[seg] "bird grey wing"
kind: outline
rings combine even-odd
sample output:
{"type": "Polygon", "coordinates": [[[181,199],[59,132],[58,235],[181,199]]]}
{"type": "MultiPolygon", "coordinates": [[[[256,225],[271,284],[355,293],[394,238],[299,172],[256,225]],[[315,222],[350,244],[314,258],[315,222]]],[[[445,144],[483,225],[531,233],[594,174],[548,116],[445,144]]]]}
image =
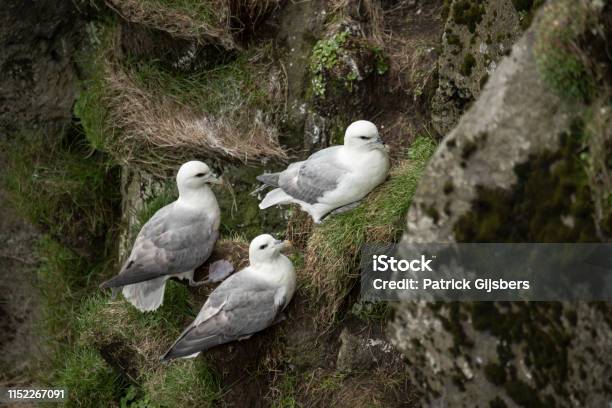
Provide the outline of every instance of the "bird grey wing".
{"type": "MultiPolygon", "coordinates": [[[[220,309],[220,313],[216,315],[218,318],[224,317],[228,322],[223,329],[224,336],[234,339],[238,339],[247,335],[250,335],[266,328],[272,324],[276,317],[283,310],[285,300],[284,296],[278,296],[281,290],[278,288],[265,283],[255,282],[249,282],[247,277],[245,287],[240,290],[232,290],[228,288],[226,300],[220,309]]],[[[237,286],[240,280],[236,280],[237,286]]]]}
{"type": "Polygon", "coordinates": [[[283,172],[271,173],[265,173],[260,175],[255,178],[266,186],[279,187],[279,180],[282,174],[287,172],[291,173],[295,171],[296,173],[299,169],[299,167],[305,162],[301,161],[299,162],[295,162],[290,164],[283,172]]]}
{"type": "Polygon", "coordinates": [[[287,180],[298,176],[300,170],[308,161],[329,160],[333,160],[332,156],[334,156],[342,146],[335,146],[320,150],[314,153],[306,159],[307,160],[292,163],[283,171],[279,173],[271,173],[270,175],[275,177],[274,179],[275,183],[274,187],[279,187],[281,175],[284,180],[287,180]]]}
{"type": "Polygon", "coordinates": [[[119,275],[102,284],[101,287],[116,287],[141,282],[163,276],[192,270],[203,263],[211,253],[218,236],[218,232],[214,227],[213,221],[207,218],[178,228],[167,229],[155,226],[145,232],[141,231],[134,245],[130,256],[123,267],[119,275]]]}
{"type": "Polygon", "coordinates": [[[137,236],[136,240],[143,238],[150,238],[158,235],[164,232],[168,227],[169,221],[172,217],[172,213],[175,203],[173,202],[163,207],[156,212],[141,228],[137,236]]]}
{"type": "MultiPolygon", "coordinates": [[[[268,327],[273,323],[280,312],[284,304],[275,299],[277,289],[268,285],[252,285],[248,289],[229,293],[222,304],[215,310],[208,300],[206,307],[212,308],[212,311],[205,320],[199,322],[200,314],[192,325],[188,327],[166,354],[163,359],[170,359],[190,355],[206,349],[251,335],[268,327]]],[[[222,299],[218,295],[216,299],[222,299]]]]}
{"type": "Polygon", "coordinates": [[[298,168],[292,171],[287,170],[280,175],[279,180],[279,187],[287,194],[294,198],[310,204],[316,203],[326,192],[334,190],[338,186],[340,179],[348,173],[348,170],[342,166],[335,160],[333,154],[328,153],[315,157],[311,157],[298,168]]]}

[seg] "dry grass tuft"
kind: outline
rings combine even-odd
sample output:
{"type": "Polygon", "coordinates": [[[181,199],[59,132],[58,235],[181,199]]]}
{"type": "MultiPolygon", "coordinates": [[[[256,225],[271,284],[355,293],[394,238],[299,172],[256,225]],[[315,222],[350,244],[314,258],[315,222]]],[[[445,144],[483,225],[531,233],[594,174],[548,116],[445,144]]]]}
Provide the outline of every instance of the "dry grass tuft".
{"type": "Polygon", "coordinates": [[[293,247],[303,252],[306,249],[310,235],[311,235],[314,224],[311,217],[306,212],[302,211],[296,206],[291,210],[292,211],[287,223],[286,234],[285,238],[291,242],[293,247]]]}
{"type": "Polygon", "coordinates": [[[358,263],[359,253],[362,245],[368,243],[391,243],[400,235],[403,218],[409,207],[423,170],[435,147],[434,142],[430,138],[418,137],[409,151],[409,158],[401,163],[391,172],[390,179],[371,193],[358,208],[350,212],[334,216],[319,227],[315,227],[307,245],[305,256],[305,267],[298,270],[299,277],[319,311],[319,321],[324,328],[330,328],[338,314],[348,294],[357,282],[359,276],[358,263]]]}
{"type": "Polygon", "coordinates": [[[175,72],[154,62],[117,61],[112,52],[115,48],[113,36],[106,33],[105,42],[101,45],[92,69],[94,79],[87,84],[77,103],[75,110],[94,145],[108,152],[120,163],[138,167],[162,177],[184,161],[199,158],[213,157],[253,164],[270,159],[286,159],[287,155],[278,142],[278,131],[275,125],[283,87],[281,71],[275,68],[269,56],[270,49],[266,46],[240,56],[235,60],[221,66],[192,73],[175,72]]]}
{"type": "Polygon", "coordinates": [[[138,162],[149,167],[158,167],[159,163],[167,162],[172,164],[184,161],[188,156],[219,155],[245,162],[258,161],[267,157],[286,158],[285,153],[278,143],[275,129],[267,125],[251,111],[241,112],[237,121],[252,124],[245,135],[236,125],[234,118],[228,117],[208,115],[191,107],[180,104],[163,94],[157,95],[138,86],[133,77],[134,73],[123,69],[117,63],[108,67],[106,71],[110,94],[107,99],[112,122],[121,129],[122,141],[114,146],[120,151],[114,152],[128,162],[138,162]],[[141,154],[144,149],[146,155],[141,154]]]}
{"type": "Polygon", "coordinates": [[[278,6],[280,0],[251,0],[245,1],[225,0],[200,1],[196,0],[106,0],[107,5],[114,10],[125,20],[169,33],[174,37],[200,42],[209,42],[222,45],[225,49],[236,49],[240,48],[234,37],[245,29],[251,29],[260,22],[273,10],[278,6]]]}
{"type": "Polygon", "coordinates": [[[414,397],[407,388],[406,373],[399,371],[389,371],[381,369],[365,372],[342,373],[332,369],[317,368],[305,374],[293,373],[287,373],[277,376],[273,381],[268,397],[274,407],[335,407],[339,408],[366,407],[380,407],[413,406],[414,397]]]}

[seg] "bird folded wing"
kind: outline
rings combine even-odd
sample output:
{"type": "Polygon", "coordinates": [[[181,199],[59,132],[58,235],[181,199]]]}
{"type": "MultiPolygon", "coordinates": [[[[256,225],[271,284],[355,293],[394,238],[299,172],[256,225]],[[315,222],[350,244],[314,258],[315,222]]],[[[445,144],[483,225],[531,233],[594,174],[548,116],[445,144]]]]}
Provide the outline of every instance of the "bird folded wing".
{"type": "Polygon", "coordinates": [[[284,307],[284,302],[279,305],[279,299],[284,299],[283,296],[277,296],[279,289],[270,285],[247,282],[250,287],[238,289],[242,279],[234,279],[233,283],[225,287],[215,290],[192,325],[187,328],[163,358],[168,359],[191,355],[197,352],[251,335],[270,326],[284,307]]]}
{"type": "Polygon", "coordinates": [[[283,172],[279,178],[279,186],[285,193],[298,200],[311,204],[316,204],[324,194],[335,189],[338,185],[343,177],[348,174],[348,170],[338,162],[333,154],[323,154],[325,155],[313,156],[297,168],[290,168],[283,172]]]}
{"type": "Polygon", "coordinates": [[[203,262],[210,253],[218,237],[218,232],[213,227],[212,221],[208,219],[203,220],[177,228],[167,229],[172,223],[163,220],[157,213],[142,229],[135,242],[130,256],[117,276],[102,284],[101,287],[116,287],[140,282],[171,274],[188,271],[193,269],[203,262]]]}

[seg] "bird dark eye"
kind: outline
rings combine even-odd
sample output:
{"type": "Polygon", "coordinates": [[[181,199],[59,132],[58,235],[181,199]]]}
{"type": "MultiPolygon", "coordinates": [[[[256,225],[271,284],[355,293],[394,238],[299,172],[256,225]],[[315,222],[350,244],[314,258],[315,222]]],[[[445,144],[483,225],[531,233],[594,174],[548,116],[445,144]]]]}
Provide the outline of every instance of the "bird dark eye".
{"type": "Polygon", "coordinates": [[[199,173],[194,176],[199,178],[205,176],[206,173],[199,173]]]}
{"type": "Polygon", "coordinates": [[[360,136],[360,139],[364,140],[368,140],[370,138],[365,136],[360,136]]]}
{"type": "Polygon", "coordinates": [[[258,248],[261,250],[265,249],[265,247],[266,249],[268,245],[266,244],[262,245],[258,248]]]}

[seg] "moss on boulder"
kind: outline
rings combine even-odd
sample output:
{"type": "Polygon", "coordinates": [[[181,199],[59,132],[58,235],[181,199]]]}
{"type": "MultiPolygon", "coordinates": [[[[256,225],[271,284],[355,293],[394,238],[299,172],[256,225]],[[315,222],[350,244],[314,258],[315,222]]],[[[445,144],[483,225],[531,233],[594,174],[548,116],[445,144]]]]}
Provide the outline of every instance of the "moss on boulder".
{"type": "Polygon", "coordinates": [[[432,102],[432,122],[436,131],[442,135],[450,131],[466,108],[479,94],[481,89],[503,55],[508,52],[522,31],[520,24],[520,16],[510,0],[494,0],[490,1],[470,0],[454,0],[448,5],[450,12],[447,17],[442,40],[442,51],[438,59],[438,86],[432,102]]]}
{"type": "MultiPolygon", "coordinates": [[[[404,243],[457,242],[598,242],[607,239],[604,217],[600,216],[602,186],[609,168],[605,146],[611,135],[605,130],[607,93],[604,86],[596,98],[569,98],[553,88],[542,73],[538,50],[541,30],[551,29],[545,6],[529,30],[513,48],[512,54],[501,61],[477,99],[457,125],[443,140],[424,173],[425,182],[419,185],[408,213],[404,243]]],[[[611,347],[609,326],[601,324],[611,310],[598,304],[487,302],[436,304],[403,302],[397,309],[392,327],[394,342],[415,369],[412,380],[421,385],[425,404],[434,401],[451,406],[566,406],[569,400],[586,406],[606,404],[611,386],[610,377],[599,374],[610,369],[610,363],[599,356],[611,347]]]]}

